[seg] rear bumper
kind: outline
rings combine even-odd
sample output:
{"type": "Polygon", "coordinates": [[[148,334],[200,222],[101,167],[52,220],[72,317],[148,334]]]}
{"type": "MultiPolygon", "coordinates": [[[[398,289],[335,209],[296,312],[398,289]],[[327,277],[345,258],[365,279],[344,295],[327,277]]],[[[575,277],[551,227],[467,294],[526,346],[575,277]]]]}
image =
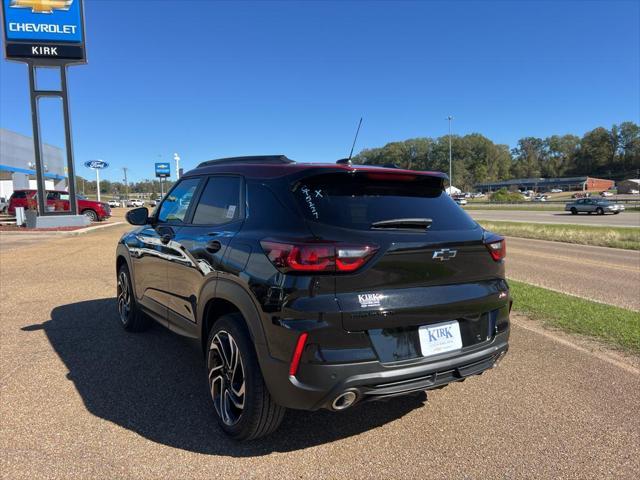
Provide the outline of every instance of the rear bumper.
{"type": "Polygon", "coordinates": [[[261,358],[261,364],[266,383],[275,401],[285,407],[306,410],[316,410],[322,408],[330,408],[333,401],[337,396],[346,391],[354,391],[358,397],[358,402],[386,398],[435,388],[479,374],[493,367],[508,350],[509,330],[495,336],[491,342],[457,355],[438,359],[423,358],[418,361],[391,365],[373,361],[344,364],[302,364],[296,377],[288,377],[288,364],[271,358],[261,358]]]}

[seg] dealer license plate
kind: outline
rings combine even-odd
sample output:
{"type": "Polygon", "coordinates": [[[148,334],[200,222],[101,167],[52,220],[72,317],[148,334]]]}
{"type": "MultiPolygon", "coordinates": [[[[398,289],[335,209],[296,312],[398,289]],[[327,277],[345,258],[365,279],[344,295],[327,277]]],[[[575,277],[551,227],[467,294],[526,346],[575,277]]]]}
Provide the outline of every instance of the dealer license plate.
{"type": "Polygon", "coordinates": [[[428,325],[419,327],[419,335],[421,350],[423,356],[429,356],[456,350],[462,348],[462,341],[458,321],[454,320],[436,324],[428,325]]]}

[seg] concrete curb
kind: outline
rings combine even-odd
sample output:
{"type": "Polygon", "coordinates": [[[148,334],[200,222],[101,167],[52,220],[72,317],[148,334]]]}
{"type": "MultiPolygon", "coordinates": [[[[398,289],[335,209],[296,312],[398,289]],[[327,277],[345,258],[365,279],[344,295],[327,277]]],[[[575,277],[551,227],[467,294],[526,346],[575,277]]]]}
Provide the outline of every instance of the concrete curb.
{"type": "Polygon", "coordinates": [[[51,231],[53,230],[45,231],[30,230],[26,231],[0,231],[0,235],[44,235],[48,234],[59,235],[80,235],[92,232],[98,230],[112,227],[126,223],[124,222],[116,222],[107,224],[91,226],[80,230],[60,231],[51,231]]]}

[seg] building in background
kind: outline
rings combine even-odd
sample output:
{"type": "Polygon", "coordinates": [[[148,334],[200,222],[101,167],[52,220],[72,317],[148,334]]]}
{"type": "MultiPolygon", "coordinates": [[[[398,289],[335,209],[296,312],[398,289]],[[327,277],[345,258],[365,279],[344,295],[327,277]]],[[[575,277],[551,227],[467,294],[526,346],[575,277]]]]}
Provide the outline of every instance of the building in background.
{"type": "MultiPolygon", "coordinates": [[[[35,165],[35,158],[33,138],[0,128],[0,197],[9,198],[15,189],[37,188],[35,165]]],[[[43,163],[45,170],[45,183],[47,189],[67,190],[67,178],[65,154],[64,149],[43,143],[43,163]]]]}
{"type": "Polygon", "coordinates": [[[640,179],[627,179],[617,183],[617,193],[622,194],[626,194],[640,191],[640,179]]]}
{"type": "Polygon", "coordinates": [[[578,177],[548,178],[534,178],[514,179],[502,181],[483,183],[479,183],[474,186],[477,191],[486,192],[496,191],[502,188],[506,188],[510,190],[532,190],[538,192],[547,192],[553,189],[561,189],[564,191],[602,191],[607,190],[615,186],[615,182],[611,180],[597,178],[586,176],[578,177]]]}

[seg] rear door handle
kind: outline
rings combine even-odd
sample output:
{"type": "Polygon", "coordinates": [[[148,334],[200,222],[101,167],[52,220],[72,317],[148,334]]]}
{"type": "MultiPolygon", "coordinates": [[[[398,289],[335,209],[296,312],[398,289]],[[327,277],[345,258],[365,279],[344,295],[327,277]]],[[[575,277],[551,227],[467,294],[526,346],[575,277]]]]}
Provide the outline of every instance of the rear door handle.
{"type": "Polygon", "coordinates": [[[219,251],[220,250],[222,246],[220,242],[216,240],[212,240],[207,243],[205,247],[207,251],[211,253],[215,253],[219,251]]]}

